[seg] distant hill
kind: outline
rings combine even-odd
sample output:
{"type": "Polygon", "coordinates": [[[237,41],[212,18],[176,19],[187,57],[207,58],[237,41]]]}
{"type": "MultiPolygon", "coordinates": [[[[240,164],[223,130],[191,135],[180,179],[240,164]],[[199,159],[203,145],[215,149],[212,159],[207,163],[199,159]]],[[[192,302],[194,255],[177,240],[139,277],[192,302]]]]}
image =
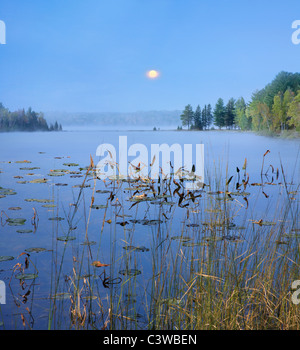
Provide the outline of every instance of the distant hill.
{"type": "Polygon", "coordinates": [[[172,111],[144,111],[128,113],[124,113],[110,112],[106,113],[102,112],[97,113],[87,112],[79,112],[75,113],[67,112],[45,112],[45,116],[49,122],[59,120],[65,127],[69,126],[78,127],[85,127],[122,128],[131,128],[135,129],[140,127],[155,128],[177,128],[178,125],[181,125],[180,116],[182,112],[178,110],[172,111]]]}

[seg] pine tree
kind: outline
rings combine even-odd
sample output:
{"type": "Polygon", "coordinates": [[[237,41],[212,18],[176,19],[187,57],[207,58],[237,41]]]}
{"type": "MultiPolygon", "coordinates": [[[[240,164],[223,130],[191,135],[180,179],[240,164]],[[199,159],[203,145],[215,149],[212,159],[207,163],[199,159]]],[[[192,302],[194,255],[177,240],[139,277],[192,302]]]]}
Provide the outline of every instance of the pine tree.
{"type": "Polygon", "coordinates": [[[206,114],[207,122],[207,128],[211,128],[210,127],[213,121],[213,117],[211,104],[208,104],[207,107],[207,116],[206,114]]]}
{"type": "Polygon", "coordinates": [[[202,121],[203,129],[206,130],[207,126],[207,106],[205,105],[202,111],[202,121]]]}
{"type": "Polygon", "coordinates": [[[228,102],[225,108],[224,125],[225,123],[226,128],[230,128],[233,127],[234,123],[235,115],[235,101],[232,97],[228,102]]]}
{"type": "Polygon", "coordinates": [[[219,98],[215,106],[213,114],[214,116],[214,122],[217,127],[221,128],[225,126],[225,116],[226,110],[224,104],[224,102],[222,98],[219,98]]]}
{"type": "Polygon", "coordinates": [[[202,130],[203,128],[202,120],[201,115],[201,109],[199,105],[198,105],[195,110],[193,120],[194,118],[194,127],[197,129],[202,130]]]}
{"type": "Polygon", "coordinates": [[[180,117],[182,122],[182,125],[188,127],[188,129],[190,129],[190,125],[192,124],[194,112],[193,114],[193,110],[192,107],[189,103],[185,108],[183,112],[180,117]]]}

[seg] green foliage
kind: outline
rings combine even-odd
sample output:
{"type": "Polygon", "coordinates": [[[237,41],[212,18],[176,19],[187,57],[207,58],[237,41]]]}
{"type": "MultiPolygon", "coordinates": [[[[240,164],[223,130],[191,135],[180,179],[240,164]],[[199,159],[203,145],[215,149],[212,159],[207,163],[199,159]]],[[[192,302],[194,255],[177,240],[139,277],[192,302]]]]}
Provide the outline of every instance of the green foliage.
{"type": "Polygon", "coordinates": [[[202,112],[199,104],[193,113],[191,105],[187,105],[181,116],[182,126],[188,126],[189,129],[205,130],[212,127],[212,122],[219,128],[238,128],[242,130],[255,130],[253,131],[268,130],[271,132],[279,132],[287,129],[292,130],[300,131],[300,73],[296,73],[280,72],[271,83],[267,84],[263,89],[254,91],[248,104],[242,96],[237,100],[231,97],[225,106],[224,99],[219,98],[216,103],[213,112],[210,104],[203,107],[202,112]]]}
{"type": "Polygon", "coordinates": [[[50,126],[50,129],[47,123],[42,112],[38,113],[34,112],[30,106],[26,113],[24,109],[22,109],[12,112],[11,112],[0,103],[0,131],[4,132],[11,131],[58,131],[62,130],[62,126],[56,122],[54,126],[50,126]]]}

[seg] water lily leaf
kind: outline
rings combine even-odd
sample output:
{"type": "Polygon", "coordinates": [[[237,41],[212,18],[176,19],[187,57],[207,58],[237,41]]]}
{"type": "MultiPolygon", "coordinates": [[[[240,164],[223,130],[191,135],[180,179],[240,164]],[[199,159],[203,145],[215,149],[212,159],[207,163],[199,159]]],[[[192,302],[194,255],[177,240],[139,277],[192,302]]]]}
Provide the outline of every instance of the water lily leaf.
{"type": "Polygon", "coordinates": [[[140,252],[146,252],[150,250],[144,246],[137,246],[127,245],[129,246],[124,246],[123,249],[126,250],[130,251],[133,250],[140,252]]]}
{"type": "Polygon", "coordinates": [[[80,244],[86,246],[94,245],[97,243],[94,241],[86,241],[80,244]]]}
{"type": "Polygon", "coordinates": [[[108,207],[107,205],[97,205],[95,204],[90,207],[93,209],[104,209],[108,207]]]}
{"type": "Polygon", "coordinates": [[[72,167],[71,166],[73,167],[74,166],[79,166],[79,164],[75,163],[63,163],[64,166],[72,167]]]}
{"type": "Polygon", "coordinates": [[[61,221],[65,219],[61,217],[52,217],[47,220],[56,221],[61,221]]]}
{"type": "Polygon", "coordinates": [[[14,218],[9,218],[5,221],[7,221],[9,226],[20,226],[25,224],[26,220],[26,219],[21,218],[17,218],[13,219],[14,218]]]}
{"type": "Polygon", "coordinates": [[[91,295],[89,296],[83,296],[82,298],[85,300],[96,300],[97,298],[97,296],[91,295]]]}
{"type": "Polygon", "coordinates": [[[62,236],[57,237],[58,242],[59,241],[63,241],[65,242],[69,241],[77,239],[75,238],[77,237],[73,236],[64,235],[62,236]]]}
{"type": "Polygon", "coordinates": [[[0,262],[12,260],[15,258],[12,256],[0,256],[0,262]]]}
{"type": "Polygon", "coordinates": [[[252,220],[252,221],[254,224],[258,224],[260,226],[269,226],[276,225],[276,222],[263,221],[261,218],[259,221],[252,220]]]}
{"type": "Polygon", "coordinates": [[[59,300],[63,300],[70,299],[71,295],[70,293],[58,293],[52,296],[51,297],[51,298],[59,300]]]}
{"type": "Polygon", "coordinates": [[[23,233],[21,234],[26,233],[31,233],[34,231],[29,229],[25,229],[23,230],[18,230],[15,232],[19,233],[23,233]]]}
{"type": "Polygon", "coordinates": [[[54,201],[55,200],[45,199],[25,199],[25,201],[30,202],[45,203],[53,203],[54,201]]]}
{"type": "Polygon", "coordinates": [[[237,243],[239,243],[245,241],[238,236],[236,235],[227,235],[223,237],[225,238],[223,239],[237,243]]]}
{"type": "Polygon", "coordinates": [[[0,195],[4,196],[11,195],[15,195],[16,193],[13,189],[5,188],[0,187],[0,195]]]}
{"type": "Polygon", "coordinates": [[[49,173],[48,176],[53,176],[56,177],[54,176],[60,177],[58,176],[63,176],[66,174],[63,172],[51,172],[53,173],[49,173]]]}
{"type": "Polygon", "coordinates": [[[11,210],[20,210],[23,208],[19,207],[11,207],[7,209],[11,210]]]}
{"type": "Polygon", "coordinates": [[[20,170],[33,170],[40,169],[40,167],[24,167],[20,168],[20,170]]]}
{"type": "Polygon", "coordinates": [[[31,161],[25,160],[21,161],[15,161],[15,163],[31,163],[31,161]]]}
{"type": "Polygon", "coordinates": [[[237,196],[241,196],[245,197],[250,195],[250,193],[248,192],[228,192],[226,193],[232,195],[237,196]]]}
{"type": "Polygon", "coordinates": [[[38,274],[30,273],[22,273],[15,276],[15,278],[22,280],[29,280],[34,279],[38,277],[38,274]]]}
{"type": "Polygon", "coordinates": [[[27,252],[34,252],[38,253],[40,252],[47,251],[47,249],[45,248],[34,247],[32,248],[28,248],[24,250],[27,252]]]}
{"type": "Polygon", "coordinates": [[[203,245],[203,242],[184,242],[183,241],[182,246],[186,247],[190,247],[191,248],[196,246],[200,246],[203,245]]]}
{"type": "Polygon", "coordinates": [[[193,240],[188,236],[172,236],[171,239],[174,240],[178,240],[182,242],[187,242],[193,240]]]}
{"type": "Polygon", "coordinates": [[[57,206],[53,204],[45,204],[43,205],[42,206],[42,207],[47,208],[53,208],[57,206]]]}
{"type": "Polygon", "coordinates": [[[131,276],[135,276],[141,274],[141,271],[137,269],[131,268],[133,269],[124,269],[119,271],[120,274],[126,276],[124,275],[131,276]]]}
{"type": "Polygon", "coordinates": [[[35,179],[28,182],[31,183],[39,183],[37,184],[43,183],[47,183],[48,180],[44,178],[42,179],[35,179]]]}
{"type": "Polygon", "coordinates": [[[108,190],[96,190],[96,193],[102,193],[102,194],[106,193],[110,193],[112,191],[108,190]]]}

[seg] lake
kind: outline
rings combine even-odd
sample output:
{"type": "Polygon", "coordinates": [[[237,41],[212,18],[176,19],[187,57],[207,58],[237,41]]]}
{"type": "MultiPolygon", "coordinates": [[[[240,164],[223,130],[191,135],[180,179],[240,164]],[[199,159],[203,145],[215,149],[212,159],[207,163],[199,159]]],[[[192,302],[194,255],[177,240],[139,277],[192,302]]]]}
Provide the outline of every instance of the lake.
{"type": "Polygon", "coordinates": [[[212,240],[228,245],[226,251],[247,251],[250,234],[268,235],[272,228],[272,234],[297,234],[299,226],[300,141],[265,137],[249,133],[230,131],[189,132],[183,131],[85,131],[75,130],[66,132],[6,133],[0,134],[0,206],[1,210],[0,243],[0,278],[5,284],[5,304],[0,305],[0,329],[103,329],[144,329],[157,322],[153,307],[154,299],[158,309],[168,306],[175,308],[183,302],[186,294],[171,283],[180,275],[185,282],[194,281],[189,262],[200,261],[209,255],[206,244],[212,240]],[[172,181],[156,181],[151,188],[146,180],[138,182],[112,179],[98,180],[92,170],[87,173],[92,157],[95,167],[100,159],[96,154],[98,145],[110,143],[118,150],[119,136],[127,136],[128,147],[133,144],[144,144],[150,152],[151,144],[180,144],[204,144],[204,187],[194,193],[186,191],[172,181]],[[157,289],[163,278],[165,287],[157,289]]]}

